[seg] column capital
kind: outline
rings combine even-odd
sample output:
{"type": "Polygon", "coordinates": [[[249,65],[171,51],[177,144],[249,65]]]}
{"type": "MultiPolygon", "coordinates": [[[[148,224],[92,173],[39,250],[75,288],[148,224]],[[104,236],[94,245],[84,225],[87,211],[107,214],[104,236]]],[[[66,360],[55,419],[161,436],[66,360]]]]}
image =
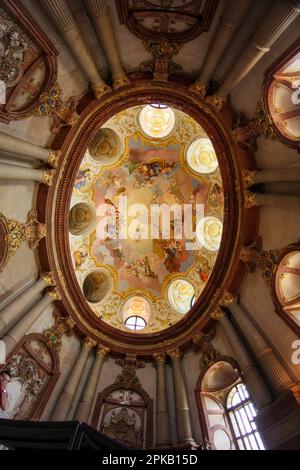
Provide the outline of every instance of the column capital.
{"type": "Polygon", "coordinates": [[[238,298],[238,296],[227,291],[225,291],[222,297],[219,302],[219,306],[224,307],[229,307],[233,304],[237,302],[238,298]]]}
{"type": "Polygon", "coordinates": [[[111,88],[103,81],[102,81],[97,85],[93,86],[92,89],[97,99],[99,99],[105,95],[107,93],[111,91],[111,88]]]}
{"type": "Polygon", "coordinates": [[[49,290],[47,293],[53,301],[57,301],[62,299],[60,294],[58,290],[56,289],[58,288],[54,288],[54,289],[49,290]]]}
{"type": "Polygon", "coordinates": [[[249,188],[255,184],[255,176],[256,172],[251,170],[243,169],[242,170],[242,176],[243,186],[245,189],[249,188]]]}
{"type": "Polygon", "coordinates": [[[219,306],[217,309],[210,313],[210,316],[213,320],[218,321],[223,317],[225,316],[225,314],[221,308],[219,306]]]}
{"type": "Polygon", "coordinates": [[[244,192],[244,205],[245,209],[249,209],[257,205],[256,196],[257,195],[253,192],[246,189],[244,192]]]}
{"type": "Polygon", "coordinates": [[[42,175],[40,181],[40,183],[44,184],[48,186],[52,186],[53,178],[54,174],[54,170],[44,169],[42,171],[42,175]]]}
{"type": "Polygon", "coordinates": [[[203,98],[204,100],[206,93],[206,88],[205,84],[200,81],[197,81],[191,85],[189,90],[197,94],[203,98]]]}
{"type": "Polygon", "coordinates": [[[62,151],[60,150],[47,149],[49,153],[47,162],[54,168],[56,168],[58,164],[58,162],[62,154],[62,151]]]}
{"type": "Polygon", "coordinates": [[[52,272],[51,271],[49,272],[42,272],[40,273],[40,277],[45,283],[47,287],[55,286],[56,284],[54,277],[52,272]]]}
{"type": "Polygon", "coordinates": [[[152,356],[156,363],[159,364],[164,364],[166,360],[166,354],[164,353],[154,353],[152,356]]]}
{"type": "Polygon", "coordinates": [[[179,348],[176,349],[167,351],[167,355],[173,359],[180,359],[182,355],[182,354],[179,348]]]}
{"type": "Polygon", "coordinates": [[[218,112],[219,111],[226,105],[227,101],[227,99],[223,97],[216,95],[210,95],[212,96],[208,96],[205,101],[212,107],[218,112]]]}
{"type": "Polygon", "coordinates": [[[100,357],[105,358],[109,353],[111,349],[109,347],[105,347],[100,344],[98,344],[96,350],[96,355],[98,356],[102,356],[100,357]]]}
{"type": "Polygon", "coordinates": [[[114,76],[113,77],[113,88],[116,89],[117,89],[130,84],[130,81],[126,73],[124,72],[125,73],[120,73],[114,76]]]}
{"type": "Polygon", "coordinates": [[[85,337],[82,342],[82,346],[87,348],[90,349],[96,346],[97,344],[98,343],[94,340],[88,337],[85,337]]]}

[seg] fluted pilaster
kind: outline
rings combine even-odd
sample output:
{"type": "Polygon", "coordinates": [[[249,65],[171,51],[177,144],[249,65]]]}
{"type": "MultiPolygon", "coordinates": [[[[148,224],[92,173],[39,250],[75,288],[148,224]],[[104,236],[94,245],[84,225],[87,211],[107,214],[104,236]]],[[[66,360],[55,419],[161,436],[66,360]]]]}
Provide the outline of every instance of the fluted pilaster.
{"type": "Polygon", "coordinates": [[[87,361],[91,349],[95,346],[95,342],[87,338],[83,342],[80,352],[70,373],[68,377],[63,390],[56,404],[53,412],[51,418],[52,421],[62,421],[66,420],[69,412],[71,408],[73,400],[87,361]]]}
{"type": "Polygon", "coordinates": [[[33,303],[37,300],[39,296],[45,287],[55,285],[53,278],[51,277],[51,273],[43,273],[38,281],[30,287],[11,302],[3,309],[0,312],[0,334],[3,335],[7,330],[10,327],[22,317],[33,303]],[[52,278],[52,282],[50,281],[52,278]]]}
{"type": "Polygon", "coordinates": [[[54,290],[53,290],[46,293],[17,323],[3,336],[1,340],[5,343],[6,347],[6,353],[7,357],[13,352],[17,345],[30,328],[46,309],[53,301],[53,296],[54,290]]]}
{"type": "Polygon", "coordinates": [[[28,168],[17,165],[13,165],[4,163],[0,163],[0,180],[8,180],[31,181],[45,184],[49,186],[52,184],[53,174],[54,176],[54,170],[44,170],[40,169],[28,168]]]}
{"type": "Polygon", "coordinates": [[[176,417],[177,433],[178,445],[194,444],[194,440],[192,434],[190,415],[186,390],[184,380],[181,362],[181,354],[179,350],[175,350],[173,351],[169,351],[168,354],[171,358],[173,375],[175,401],[176,417]]]}
{"type": "Polygon", "coordinates": [[[100,98],[108,89],[108,88],[100,75],[90,52],[82,36],[70,10],[67,4],[66,0],[40,0],[40,2],[51,18],[58,31],[59,31],[70,48],[74,56],[77,60],[86,75],[90,81],[93,89],[97,98],[100,98]]]}
{"type": "Polygon", "coordinates": [[[220,308],[219,310],[212,315],[212,319],[218,320],[226,335],[233,350],[251,396],[258,410],[272,401],[272,397],[264,381],[252,360],[242,341],[228,317],[220,308]]]}
{"type": "Polygon", "coordinates": [[[117,88],[130,83],[122,66],[114,32],[110,16],[108,3],[104,0],[85,0],[85,3],[93,24],[100,43],[102,47],[107,61],[110,67],[113,76],[114,88],[117,88]]]}
{"type": "Polygon", "coordinates": [[[295,211],[300,211],[300,196],[298,195],[271,194],[265,193],[256,193],[246,190],[244,194],[245,198],[245,207],[250,208],[254,206],[261,206],[278,208],[295,211]]]}
{"type": "Polygon", "coordinates": [[[255,184],[265,183],[280,182],[296,182],[300,181],[300,165],[286,168],[277,169],[255,171],[243,170],[243,175],[244,187],[248,188],[255,184]]]}
{"type": "Polygon", "coordinates": [[[156,417],[156,448],[164,448],[169,447],[171,442],[170,438],[169,425],[169,416],[167,398],[167,391],[165,371],[165,363],[166,359],[165,354],[154,354],[153,358],[154,358],[156,364],[157,374],[157,394],[156,417]]]}
{"type": "Polygon", "coordinates": [[[243,332],[253,352],[261,364],[275,393],[277,393],[290,388],[293,384],[293,382],[286,371],[276,357],[271,348],[250,320],[246,313],[238,303],[236,297],[228,295],[225,304],[230,310],[235,320],[243,332]]]}
{"type": "Polygon", "coordinates": [[[85,386],[76,411],[74,418],[75,419],[81,422],[88,422],[88,420],[91,410],[96,391],[99,381],[103,362],[105,358],[109,352],[109,349],[99,345],[97,348],[95,357],[93,365],[85,386]]]}
{"type": "Polygon", "coordinates": [[[59,156],[60,152],[58,151],[43,148],[43,147],[36,145],[19,138],[8,135],[0,131],[0,151],[5,155],[11,156],[11,154],[30,159],[36,159],[41,161],[45,163],[49,163],[55,166],[56,160],[59,156]]]}
{"type": "Polygon", "coordinates": [[[218,28],[208,49],[208,52],[204,60],[202,70],[197,81],[204,84],[206,87],[214,71],[221,59],[225,51],[228,47],[236,31],[246,16],[254,0],[245,0],[240,2],[235,0],[230,0],[227,4],[223,15],[220,20],[218,28]]]}
{"type": "Polygon", "coordinates": [[[249,72],[271,47],[274,43],[293,22],[299,14],[300,10],[300,5],[299,1],[293,0],[277,0],[266,16],[264,20],[259,26],[241,55],[222,84],[217,95],[224,96],[228,95],[249,72]]]}

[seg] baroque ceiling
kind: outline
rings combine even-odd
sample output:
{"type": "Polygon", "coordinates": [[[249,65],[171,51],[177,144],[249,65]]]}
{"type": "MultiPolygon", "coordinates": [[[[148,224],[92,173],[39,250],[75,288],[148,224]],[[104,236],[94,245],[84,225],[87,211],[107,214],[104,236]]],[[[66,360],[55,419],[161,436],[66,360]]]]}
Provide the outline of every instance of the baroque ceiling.
{"type": "Polygon", "coordinates": [[[96,316],[115,328],[126,331],[148,333],[160,331],[181,320],[189,311],[204,289],[215,265],[222,237],[224,204],[222,179],[214,146],[203,128],[191,117],[179,110],[159,104],[130,107],[116,114],[101,126],[92,136],[77,173],[71,199],[69,225],[69,241],[74,271],[83,295],[96,316]],[[191,208],[191,225],[194,233],[189,233],[184,225],[187,207],[191,208]]]}

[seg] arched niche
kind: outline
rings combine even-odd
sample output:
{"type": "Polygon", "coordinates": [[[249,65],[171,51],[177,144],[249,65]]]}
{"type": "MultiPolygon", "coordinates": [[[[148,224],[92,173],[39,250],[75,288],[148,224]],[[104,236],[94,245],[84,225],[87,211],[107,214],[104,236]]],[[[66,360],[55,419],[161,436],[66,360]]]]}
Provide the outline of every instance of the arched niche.
{"type": "Polygon", "coordinates": [[[91,271],[85,278],[83,282],[83,287],[82,287],[84,295],[87,301],[93,304],[101,303],[107,296],[111,292],[113,285],[112,277],[108,270],[99,268],[99,269],[91,271]]]}
{"type": "Polygon", "coordinates": [[[265,78],[263,94],[266,108],[272,120],[275,131],[280,139],[287,145],[295,148],[299,150],[300,146],[300,134],[299,130],[300,126],[300,41],[299,39],[280,57],[279,57],[265,73],[265,78]]]}
{"type": "Polygon", "coordinates": [[[72,207],[70,211],[69,224],[69,229],[71,234],[77,236],[89,233],[93,230],[96,224],[96,211],[94,207],[90,204],[85,202],[81,202],[76,204],[72,207]]]}
{"type": "Polygon", "coordinates": [[[139,385],[117,384],[112,384],[99,393],[95,405],[92,416],[91,425],[96,429],[106,435],[130,447],[137,449],[145,449],[153,447],[153,402],[146,391],[139,385]]]}
{"type": "Polygon", "coordinates": [[[277,310],[293,329],[299,334],[300,330],[300,244],[296,244],[290,246],[285,249],[277,261],[277,268],[274,276],[273,277],[273,287],[275,304],[277,308],[277,310]]]}
{"type": "Polygon", "coordinates": [[[99,130],[93,138],[89,146],[89,152],[93,160],[99,163],[106,164],[110,164],[117,160],[120,156],[123,150],[124,145],[120,136],[113,129],[104,127],[99,130]]]}
{"type": "Polygon", "coordinates": [[[215,363],[209,365],[200,375],[197,386],[196,394],[199,411],[202,433],[204,440],[208,441],[213,450],[235,450],[235,445],[229,420],[226,413],[226,395],[228,391],[233,385],[239,381],[240,375],[236,364],[231,358],[225,357],[219,357],[215,363]]]}
{"type": "Polygon", "coordinates": [[[215,362],[209,364],[206,369],[202,371],[199,378],[196,391],[197,400],[202,431],[202,434],[213,450],[263,450],[264,446],[256,426],[255,419],[257,412],[242,377],[238,366],[232,358],[219,356],[215,362]]]}
{"type": "Polygon", "coordinates": [[[11,381],[7,387],[9,406],[7,413],[10,419],[27,420],[35,420],[39,419],[57,382],[60,375],[59,368],[59,356],[55,349],[49,345],[48,341],[43,335],[35,333],[24,337],[22,341],[8,359],[7,363],[3,369],[8,370],[12,376],[11,381]]]}

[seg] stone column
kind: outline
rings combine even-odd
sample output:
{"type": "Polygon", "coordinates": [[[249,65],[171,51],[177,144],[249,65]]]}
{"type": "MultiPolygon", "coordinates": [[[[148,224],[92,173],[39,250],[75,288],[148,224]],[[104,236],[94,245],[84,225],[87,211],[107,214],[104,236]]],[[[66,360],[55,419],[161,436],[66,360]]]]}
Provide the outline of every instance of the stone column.
{"type": "Polygon", "coordinates": [[[4,308],[0,312],[0,334],[4,334],[10,326],[20,319],[26,312],[41,293],[45,287],[54,286],[55,284],[53,277],[51,273],[42,273],[40,277],[35,284],[30,287],[11,302],[4,308]]]}
{"type": "Polygon", "coordinates": [[[75,414],[73,419],[83,422],[87,423],[91,410],[94,398],[99,381],[101,371],[103,362],[104,359],[109,352],[109,348],[106,348],[100,345],[98,345],[93,365],[88,378],[79,403],[75,414]]]}
{"type": "Polygon", "coordinates": [[[239,327],[245,336],[253,352],[258,359],[270,383],[275,394],[276,394],[289,389],[293,386],[293,382],[286,371],[276,357],[271,348],[266,342],[265,340],[255,327],[245,312],[238,303],[237,298],[231,294],[227,293],[224,298],[225,299],[223,305],[230,309],[233,316],[239,327]]]}
{"type": "Polygon", "coordinates": [[[170,435],[169,430],[169,418],[167,398],[167,391],[165,371],[165,361],[166,359],[165,354],[154,354],[153,357],[156,363],[157,373],[157,395],[156,418],[156,448],[165,448],[170,447],[171,443],[170,435]]]}
{"type": "Polygon", "coordinates": [[[225,8],[225,12],[221,18],[217,30],[209,47],[208,52],[204,60],[201,72],[194,87],[198,88],[202,85],[206,87],[214,71],[222,58],[223,54],[230,44],[236,31],[246,16],[253,3],[253,0],[244,0],[240,2],[235,0],[229,0],[225,8]]]}
{"type": "Polygon", "coordinates": [[[55,167],[60,154],[60,151],[50,150],[52,149],[46,149],[40,146],[31,143],[19,138],[8,135],[0,131],[0,150],[6,155],[6,153],[16,155],[30,159],[36,159],[41,161],[50,164],[55,167]]]}
{"type": "Polygon", "coordinates": [[[250,208],[254,206],[262,206],[278,208],[289,210],[294,210],[300,211],[300,196],[298,195],[269,194],[267,193],[255,193],[247,190],[245,193],[245,207],[250,208]]]}
{"type": "Polygon", "coordinates": [[[70,48],[74,56],[77,60],[86,75],[90,81],[94,92],[97,98],[99,98],[108,91],[108,87],[103,80],[100,75],[88,48],[81,34],[70,10],[67,4],[66,0],[40,0],[40,2],[47,12],[53,21],[54,24],[70,48]]]}
{"type": "Polygon", "coordinates": [[[5,343],[6,347],[6,353],[7,357],[13,352],[17,345],[30,328],[40,316],[46,309],[54,300],[58,300],[58,292],[54,289],[45,294],[39,301],[39,302],[32,307],[5,335],[1,340],[5,343]]]}
{"type": "Polygon", "coordinates": [[[272,397],[264,381],[252,360],[241,339],[226,314],[220,309],[219,309],[211,315],[213,319],[218,320],[225,333],[234,352],[247,386],[250,392],[250,394],[256,405],[257,409],[259,409],[272,401],[272,397]]]}
{"type": "Polygon", "coordinates": [[[189,409],[186,390],[184,380],[182,369],[181,360],[181,354],[179,349],[168,352],[168,354],[171,358],[172,364],[174,387],[175,404],[176,414],[177,436],[178,445],[194,445],[194,440],[192,434],[190,418],[189,409]]]}
{"type": "Polygon", "coordinates": [[[81,377],[85,368],[89,353],[96,343],[89,338],[85,338],[82,344],[81,350],[71,371],[68,377],[62,392],[56,404],[53,412],[51,417],[51,421],[62,421],[66,420],[69,412],[71,408],[73,400],[75,396],[77,388],[80,382],[81,377]]]}
{"type": "Polygon", "coordinates": [[[28,168],[17,165],[12,165],[4,163],[0,163],[0,180],[13,180],[32,181],[45,184],[49,186],[52,184],[53,172],[55,170],[47,170],[28,168]]]}
{"type": "Polygon", "coordinates": [[[299,0],[277,0],[266,16],[264,20],[259,26],[237,61],[224,81],[218,91],[218,96],[227,96],[243,79],[263,56],[270,51],[271,47],[298,16],[300,11],[300,4],[299,0]]]}
{"type": "Polygon", "coordinates": [[[113,28],[109,12],[108,0],[85,0],[85,3],[96,32],[97,36],[102,47],[107,61],[110,67],[112,73],[114,88],[117,88],[130,83],[122,66],[119,53],[113,28]]]}
{"type": "Polygon", "coordinates": [[[246,170],[242,170],[245,187],[249,187],[255,184],[263,183],[282,182],[300,182],[300,165],[299,165],[286,168],[266,170],[252,171],[246,170]]]}

